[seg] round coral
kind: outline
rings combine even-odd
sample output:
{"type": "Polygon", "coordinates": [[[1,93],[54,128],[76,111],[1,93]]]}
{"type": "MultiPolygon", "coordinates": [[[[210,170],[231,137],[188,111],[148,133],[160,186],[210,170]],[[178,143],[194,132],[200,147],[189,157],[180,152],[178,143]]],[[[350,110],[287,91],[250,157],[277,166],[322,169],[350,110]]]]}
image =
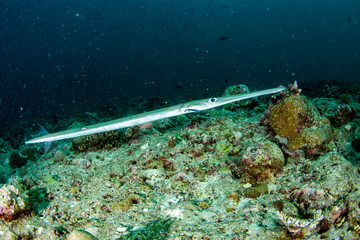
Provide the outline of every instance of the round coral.
{"type": "Polygon", "coordinates": [[[269,116],[270,124],[275,133],[282,137],[286,137],[290,139],[294,137],[302,126],[304,125],[305,118],[303,117],[308,115],[308,111],[306,101],[304,97],[300,95],[293,95],[288,97],[283,101],[272,109],[269,116]]]}
{"type": "Polygon", "coordinates": [[[291,149],[297,149],[304,148],[309,149],[320,148],[331,139],[332,135],[330,122],[327,118],[320,115],[320,114],[313,104],[305,97],[301,95],[291,95],[285,99],[271,110],[269,118],[271,126],[275,133],[282,137],[288,138],[288,143],[287,147],[291,149]]]}
{"type": "Polygon", "coordinates": [[[324,130],[325,129],[315,127],[313,128],[308,128],[303,131],[295,136],[294,138],[290,140],[287,146],[288,148],[293,149],[297,149],[305,147],[312,148],[318,147],[322,145],[327,139],[327,136],[324,130]]]}
{"type": "Polygon", "coordinates": [[[242,160],[244,168],[249,177],[248,182],[254,183],[259,182],[269,182],[273,181],[274,175],[277,172],[281,170],[284,165],[285,159],[284,161],[284,156],[280,148],[274,143],[270,141],[265,141],[258,144],[252,148],[249,148],[246,153],[242,156],[242,160]]]}

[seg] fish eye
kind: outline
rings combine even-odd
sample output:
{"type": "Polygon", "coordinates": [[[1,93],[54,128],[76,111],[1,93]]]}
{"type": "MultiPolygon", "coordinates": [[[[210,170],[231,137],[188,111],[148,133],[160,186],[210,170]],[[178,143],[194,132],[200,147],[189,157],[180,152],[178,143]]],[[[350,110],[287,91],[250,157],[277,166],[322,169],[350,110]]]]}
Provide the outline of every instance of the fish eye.
{"type": "Polygon", "coordinates": [[[217,98],[211,98],[207,101],[210,103],[213,103],[217,101],[217,98]]]}

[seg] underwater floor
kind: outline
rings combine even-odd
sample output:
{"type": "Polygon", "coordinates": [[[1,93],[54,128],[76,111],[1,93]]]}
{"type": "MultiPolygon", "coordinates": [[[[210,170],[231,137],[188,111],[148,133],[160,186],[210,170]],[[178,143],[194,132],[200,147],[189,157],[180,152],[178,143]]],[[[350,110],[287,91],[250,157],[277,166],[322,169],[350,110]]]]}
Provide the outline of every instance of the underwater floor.
{"type": "MultiPolygon", "coordinates": [[[[358,239],[360,232],[360,102],[360,89],[354,87],[344,88],[328,85],[324,95],[310,98],[310,92],[301,91],[291,84],[288,90],[271,98],[264,97],[198,113],[163,120],[123,130],[52,143],[49,150],[45,154],[42,145],[31,145],[14,150],[5,139],[0,142],[1,178],[8,180],[0,189],[0,239],[195,239],[358,239]]],[[[74,117],[62,120],[58,125],[79,127],[87,124],[74,117]]],[[[238,86],[227,89],[227,94],[236,93],[241,90],[238,86]]],[[[109,119],[95,119],[100,122],[109,119]]]]}

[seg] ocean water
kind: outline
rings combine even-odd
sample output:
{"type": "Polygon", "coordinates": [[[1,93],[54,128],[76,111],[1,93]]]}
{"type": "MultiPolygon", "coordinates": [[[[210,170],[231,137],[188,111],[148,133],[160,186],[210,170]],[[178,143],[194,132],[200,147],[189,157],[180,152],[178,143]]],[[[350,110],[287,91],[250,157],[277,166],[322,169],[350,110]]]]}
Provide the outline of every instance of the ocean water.
{"type": "Polygon", "coordinates": [[[79,0],[72,1],[16,0],[1,0],[0,5],[0,109],[1,113],[0,120],[3,125],[26,119],[36,119],[40,116],[61,114],[75,107],[88,107],[99,102],[115,102],[125,96],[148,98],[152,96],[175,100],[188,96],[195,98],[221,92],[230,85],[245,84],[252,90],[258,90],[298,81],[301,86],[308,86],[321,79],[335,80],[355,83],[359,81],[360,69],[360,2],[355,0],[341,1],[243,1],[183,1],[79,0]]]}

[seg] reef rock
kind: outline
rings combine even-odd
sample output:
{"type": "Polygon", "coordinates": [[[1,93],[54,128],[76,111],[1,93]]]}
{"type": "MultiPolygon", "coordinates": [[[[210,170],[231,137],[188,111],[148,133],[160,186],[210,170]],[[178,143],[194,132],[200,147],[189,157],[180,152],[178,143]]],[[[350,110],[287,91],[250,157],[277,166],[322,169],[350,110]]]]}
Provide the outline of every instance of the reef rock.
{"type": "Polygon", "coordinates": [[[13,185],[6,185],[6,184],[1,188],[0,189],[0,218],[3,218],[4,220],[8,220],[10,221],[17,218],[24,214],[27,214],[30,210],[31,209],[28,195],[13,185]]]}
{"type": "Polygon", "coordinates": [[[242,161],[244,168],[250,179],[247,181],[253,183],[260,182],[272,182],[275,173],[281,171],[285,163],[284,156],[280,148],[274,143],[270,141],[265,141],[257,144],[253,147],[248,148],[245,153],[242,157],[242,161]]]}

